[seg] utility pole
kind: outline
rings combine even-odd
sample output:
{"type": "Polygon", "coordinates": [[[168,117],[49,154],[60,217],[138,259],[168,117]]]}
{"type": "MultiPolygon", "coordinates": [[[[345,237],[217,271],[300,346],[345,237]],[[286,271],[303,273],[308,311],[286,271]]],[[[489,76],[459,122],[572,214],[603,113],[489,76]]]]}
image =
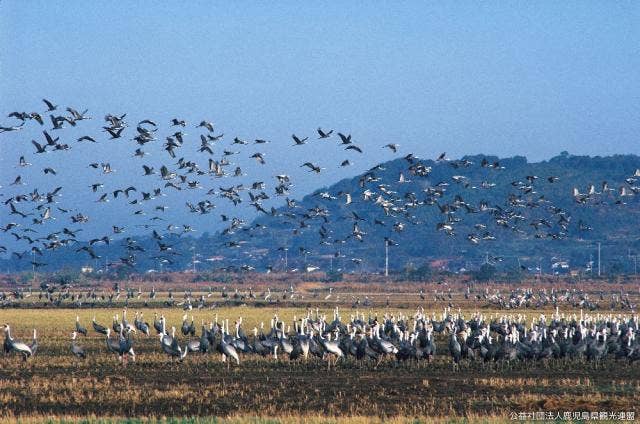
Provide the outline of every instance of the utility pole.
{"type": "Polygon", "coordinates": [[[542,275],[542,259],[539,259],[538,264],[538,272],[540,278],[542,275]]]}
{"type": "Polygon", "coordinates": [[[289,271],[288,270],[288,248],[286,247],[284,248],[285,256],[285,272],[289,271]]]}
{"type": "Polygon", "coordinates": [[[192,272],[195,274],[197,271],[196,265],[200,262],[197,258],[200,256],[197,252],[196,250],[196,246],[194,244],[191,248],[192,252],[192,272]]]}
{"type": "Polygon", "coordinates": [[[33,283],[37,281],[36,275],[35,258],[35,252],[32,248],[31,252],[32,260],[32,285],[33,287],[33,283]]]}
{"type": "Polygon", "coordinates": [[[629,259],[633,258],[634,266],[634,276],[637,275],[637,255],[635,252],[632,256],[631,253],[631,251],[629,247],[628,252],[628,257],[629,259]]]}
{"type": "Polygon", "coordinates": [[[601,244],[602,243],[598,242],[598,277],[602,276],[601,275],[601,244]]]}
{"type": "Polygon", "coordinates": [[[385,277],[388,277],[389,275],[389,244],[388,240],[385,240],[385,277]]]}

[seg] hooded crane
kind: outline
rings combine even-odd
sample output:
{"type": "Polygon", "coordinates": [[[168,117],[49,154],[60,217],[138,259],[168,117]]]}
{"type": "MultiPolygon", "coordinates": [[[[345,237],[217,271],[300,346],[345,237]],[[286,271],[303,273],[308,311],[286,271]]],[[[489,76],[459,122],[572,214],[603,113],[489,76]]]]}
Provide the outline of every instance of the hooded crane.
{"type": "Polygon", "coordinates": [[[157,334],[163,334],[163,321],[164,317],[162,315],[160,319],[158,319],[157,313],[154,313],[154,321],[153,325],[155,330],[156,330],[157,334]]]}
{"type": "Polygon", "coordinates": [[[141,313],[136,312],[134,322],[135,327],[140,331],[148,337],[150,332],[149,328],[149,324],[143,320],[143,314],[141,313]]]}
{"type": "Polygon", "coordinates": [[[77,314],[76,318],[76,322],[75,324],[76,330],[74,331],[85,336],[87,336],[87,329],[80,324],[79,320],[79,316],[77,314]]]}
{"type": "Polygon", "coordinates": [[[104,334],[107,335],[108,333],[108,328],[105,327],[96,322],[96,318],[94,315],[92,322],[93,327],[96,332],[100,334],[104,334]]]}
{"type": "Polygon", "coordinates": [[[78,358],[86,359],[86,353],[84,349],[80,346],[76,344],[76,338],[78,333],[75,331],[71,333],[71,344],[70,349],[72,354],[78,358]]]}

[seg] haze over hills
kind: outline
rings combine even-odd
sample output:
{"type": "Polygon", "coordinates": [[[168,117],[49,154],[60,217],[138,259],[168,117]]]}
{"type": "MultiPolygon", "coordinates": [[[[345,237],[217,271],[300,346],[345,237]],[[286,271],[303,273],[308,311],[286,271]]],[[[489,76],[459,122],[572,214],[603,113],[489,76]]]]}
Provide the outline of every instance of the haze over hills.
{"type": "MultiPolygon", "coordinates": [[[[389,241],[390,269],[400,270],[411,264],[418,266],[443,258],[436,266],[453,270],[477,268],[486,261],[504,269],[534,270],[541,265],[543,272],[552,272],[551,264],[566,260],[573,269],[585,269],[589,260],[595,258],[597,241],[602,243],[604,271],[629,272],[633,270],[633,257],[640,249],[640,204],[637,198],[636,170],[640,168],[640,157],[633,155],[602,157],[574,156],[564,153],[547,161],[530,163],[523,157],[504,158],[476,156],[436,161],[413,158],[401,158],[384,163],[365,173],[319,189],[299,200],[277,209],[264,210],[252,221],[230,221],[226,231],[209,234],[206,227],[200,227],[201,236],[168,234],[131,238],[129,245],[135,244],[131,271],[143,272],[150,269],[181,270],[191,268],[195,257],[197,269],[228,267],[250,270],[283,269],[286,255],[287,268],[300,270],[311,267],[326,271],[381,271],[384,266],[385,240],[389,241]]],[[[91,259],[77,250],[88,244],[80,242],[43,253],[36,261],[48,264],[40,270],[47,272],[65,268],[77,269],[87,265],[98,269],[128,256],[122,240],[115,239],[108,245],[91,246],[98,258],[91,259]]],[[[21,260],[14,258],[0,262],[1,271],[23,271],[32,269],[28,255],[21,260]]],[[[254,194],[241,193],[247,200],[260,205],[254,194]]]]}

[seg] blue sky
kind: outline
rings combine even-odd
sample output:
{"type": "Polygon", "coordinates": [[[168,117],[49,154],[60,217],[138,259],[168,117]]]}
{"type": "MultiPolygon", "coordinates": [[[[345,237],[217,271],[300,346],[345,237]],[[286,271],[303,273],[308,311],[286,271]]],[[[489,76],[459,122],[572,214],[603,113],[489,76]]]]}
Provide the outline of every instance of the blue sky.
{"type": "MultiPolygon", "coordinates": [[[[640,152],[640,4],[636,2],[310,2],[164,2],[159,7],[155,2],[7,1],[0,2],[0,114],[5,115],[14,110],[41,110],[43,97],[81,109],[88,108],[95,119],[73,135],[96,134],[105,113],[128,113],[130,124],[147,117],[165,124],[175,116],[194,122],[209,118],[228,136],[274,140],[267,150],[269,167],[254,171],[266,178],[285,171],[296,176],[296,196],[358,173],[380,161],[395,157],[380,147],[390,141],[401,145],[400,153],[432,158],[445,150],[451,158],[467,154],[524,155],[534,161],[547,159],[564,150],[574,154],[604,155],[640,152]],[[315,138],[317,126],[353,134],[354,141],[365,150],[365,156],[346,155],[333,141],[312,143],[297,150],[290,148],[292,133],[315,138]],[[319,178],[297,167],[308,158],[315,158],[326,168],[319,178]],[[355,164],[345,170],[336,165],[348,156],[355,164]]],[[[66,169],[52,185],[72,186],[85,171],[88,154],[98,160],[119,160],[119,174],[113,179],[123,184],[140,175],[140,163],[129,160],[132,142],[104,142],[90,150],[72,149],[67,155],[49,155],[46,163],[66,169]]],[[[0,184],[6,186],[18,172],[13,165],[20,154],[33,152],[29,139],[38,137],[40,128],[0,136],[1,161],[0,184]]],[[[80,205],[86,192],[67,193],[67,200],[80,205]]],[[[35,174],[29,182],[40,183],[43,177],[35,174]]],[[[186,131],[197,142],[197,132],[192,128],[186,131]]],[[[104,212],[112,220],[119,211],[104,212]]]]}
{"type": "Polygon", "coordinates": [[[316,2],[305,8],[298,2],[281,2],[277,5],[253,2],[167,2],[160,8],[153,2],[113,3],[37,1],[31,2],[2,1],[0,104],[2,111],[39,106],[39,98],[47,96],[62,104],[85,105],[94,111],[120,110],[153,116],[190,114],[208,116],[234,131],[277,135],[314,128],[320,124],[348,129],[364,142],[399,141],[406,148],[433,155],[444,148],[457,155],[480,152],[505,155],[524,154],[538,161],[565,149],[578,154],[638,153],[640,98],[640,5],[636,2],[430,2],[392,2],[382,6],[364,2],[316,2]]]}

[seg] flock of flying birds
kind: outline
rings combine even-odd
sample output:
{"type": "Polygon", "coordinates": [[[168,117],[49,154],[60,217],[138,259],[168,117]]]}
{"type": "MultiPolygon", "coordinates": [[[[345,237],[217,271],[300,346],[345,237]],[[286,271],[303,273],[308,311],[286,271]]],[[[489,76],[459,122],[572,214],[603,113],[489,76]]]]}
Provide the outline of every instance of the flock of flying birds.
{"type": "MultiPolygon", "coordinates": [[[[227,202],[218,215],[226,227],[220,232],[226,248],[239,248],[270,229],[279,228],[291,238],[317,230],[319,245],[333,249],[334,257],[345,257],[341,252],[350,251],[346,243],[355,243],[377,233],[377,228],[385,227],[385,245],[396,245],[392,234],[404,232],[409,226],[423,224],[417,212],[419,208],[434,207],[440,218],[435,230],[454,237],[460,222],[468,215],[482,216],[465,237],[472,246],[496,239],[502,231],[538,238],[564,239],[572,228],[583,232],[591,229],[586,222],[574,223],[570,212],[554,204],[540,193],[545,184],[555,184],[559,177],[528,175],[511,183],[513,192],[500,204],[467,201],[459,194],[451,195],[447,188],[452,185],[465,190],[487,190],[496,186],[490,176],[504,169],[499,162],[483,161],[477,164],[467,159],[450,160],[444,152],[434,161],[425,161],[410,153],[403,156],[405,168],[390,180],[383,164],[372,167],[359,177],[357,187],[335,193],[324,190],[312,194],[317,206],[304,208],[291,198],[292,178],[286,173],[275,173],[271,182],[255,180],[248,183],[235,183],[232,179],[248,175],[235,161],[238,156],[252,158],[258,167],[267,165],[268,155],[257,150],[271,141],[259,138],[253,140],[225,137],[212,122],[205,120],[195,124],[176,117],[165,125],[146,118],[131,126],[125,114],[106,114],[102,134],[85,134],[72,140],[65,135],[65,128],[80,127],[92,117],[71,107],[61,107],[43,98],[45,108],[37,112],[13,112],[8,115],[16,123],[0,127],[0,136],[12,133],[18,136],[25,127],[34,126],[42,128],[40,140],[31,140],[32,151],[23,153],[16,161],[20,173],[12,181],[2,182],[12,192],[0,191],[0,198],[11,221],[2,223],[0,236],[16,238],[13,244],[21,247],[10,253],[15,259],[29,261],[35,269],[48,265],[41,259],[45,252],[66,247],[93,260],[101,258],[94,249],[94,245],[109,244],[120,234],[125,253],[117,260],[120,265],[135,266],[138,255],[146,255],[162,263],[172,264],[180,252],[173,248],[174,237],[195,231],[190,223],[169,223],[168,204],[160,201],[175,192],[193,190],[198,193],[198,200],[184,203],[188,212],[199,215],[211,214],[220,202],[227,202]],[[116,149],[125,149],[125,140],[131,143],[132,156],[140,160],[140,179],[154,182],[150,190],[133,183],[116,187],[107,180],[115,171],[108,157],[89,159],[72,172],[89,170],[100,179],[87,185],[85,193],[99,203],[122,203],[122,212],[135,216],[124,223],[114,222],[109,231],[89,240],[81,241],[83,226],[92,219],[75,204],[63,204],[64,187],[60,185],[50,190],[34,187],[20,192],[21,187],[29,185],[28,167],[39,168],[54,184],[59,171],[46,164],[47,154],[61,154],[86,144],[118,142],[116,149]],[[153,252],[143,248],[126,232],[131,224],[150,229],[155,245],[153,252]],[[455,171],[450,180],[435,183],[427,179],[436,165],[450,167],[455,171]],[[464,170],[476,166],[486,168],[487,180],[477,182],[464,175],[464,170]],[[245,206],[268,218],[247,223],[236,210],[245,206]],[[357,206],[363,202],[376,206],[377,217],[360,216],[357,206]],[[146,160],[149,150],[161,148],[166,159],[155,165],[146,160]],[[184,157],[184,145],[198,143],[197,157],[184,157]],[[283,207],[266,206],[267,199],[284,199],[283,207]],[[424,182],[418,192],[411,180],[424,182]],[[198,131],[197,136],[188,136],[187,127],[198,131]]],[[[585,190],[574,188],[571,195],[577,204],[593,206],[605,201],[623,205],[626,199],[640,193],[640,170],[636,170],[620,188],[612,188],[604,181],[599,190],[592,184],[585,190]]],[[[351,135],[318,127],[314,136],[292,134],[290,146],[293,150],[303,145],[335,140],[347,157],[334,166],[347,167],[353,162],[349,155],[364,154],[351,135]]],[[[313,159],[296,166],[320,175],[325,168],[313,159]]],[[[390,143],[381,147],[399,156],[399,144],[390,143]]],[[[308,245],[297,248],[302,256],[317,247],[308,245]]],[[[0,244],[0,254],[9,252],[6,246],[0,244]]],[[[350,257],[355,264],[362,258],[350,257]]]]}

